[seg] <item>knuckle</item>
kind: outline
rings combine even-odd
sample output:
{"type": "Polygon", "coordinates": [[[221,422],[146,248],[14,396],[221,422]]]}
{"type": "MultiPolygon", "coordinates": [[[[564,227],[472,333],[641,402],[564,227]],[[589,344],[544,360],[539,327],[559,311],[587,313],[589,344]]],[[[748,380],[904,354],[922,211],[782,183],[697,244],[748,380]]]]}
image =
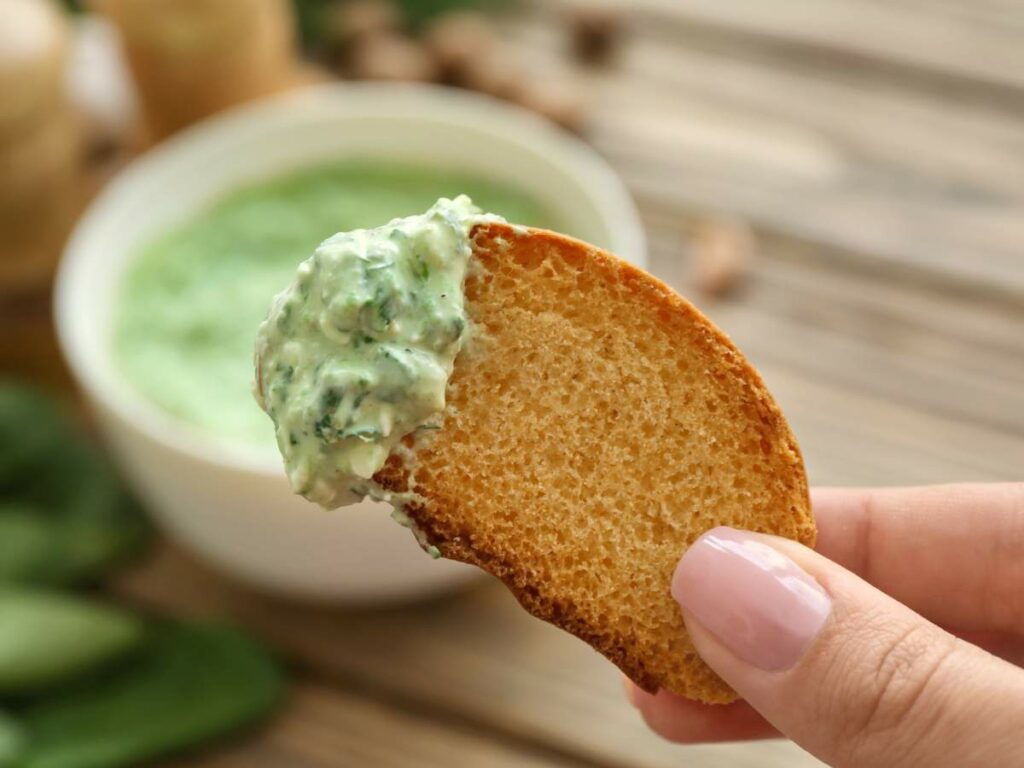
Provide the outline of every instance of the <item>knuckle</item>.
{"type": "Polygon", "coordinates": [[[901,750],[910,749],[935,728],[942,713],[942,694],[939,683],[940,672],[956,652],[956,639],[923,623],[898,632],[879,630],[875,640],[876,652],[872,655],[874,670],[857,680],[849,680],[839,689],[844,697],[848,697],[840,740],[844,752],[852,758],[848,763],[853,765],[868,764],[871,755],[878,759],[880,749],[888,761],[897,758],[901,750]]]}

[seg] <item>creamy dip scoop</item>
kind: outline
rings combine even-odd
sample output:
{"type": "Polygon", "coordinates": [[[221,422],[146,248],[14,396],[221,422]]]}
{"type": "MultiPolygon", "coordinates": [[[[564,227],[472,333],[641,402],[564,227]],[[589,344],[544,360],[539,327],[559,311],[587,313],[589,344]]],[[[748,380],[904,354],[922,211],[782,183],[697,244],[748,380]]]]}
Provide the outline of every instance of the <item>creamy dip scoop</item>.
{"type": "Polygon", "coordinates": [[[396,219],[381,227],[339,233],[326,240],[299,267],[295,279],[275,300],[257,335],[255,397],[274,422],[276,437],[293,491],[329,509],[356,501],[373,492],[371,479],[403,437],[417,430],[436,428],[431,422],[445,407],[445,391],[456,357],[469,332],[464,306],[463,285],[471,252],[470,231],[479,222],[505,220],[479,211],[464,194],[453,200],[441,199],[424,214],[396,219]]]}

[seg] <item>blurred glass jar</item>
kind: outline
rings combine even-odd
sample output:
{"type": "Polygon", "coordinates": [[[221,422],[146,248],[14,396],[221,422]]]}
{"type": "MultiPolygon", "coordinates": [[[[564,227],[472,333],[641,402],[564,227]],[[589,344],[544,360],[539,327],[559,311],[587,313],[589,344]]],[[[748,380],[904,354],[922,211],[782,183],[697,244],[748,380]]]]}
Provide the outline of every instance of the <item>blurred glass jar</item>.
{"type": "Polygon", "coordinates": [[[156,141],[198,120],[233,105],[281,91],[294,83],[296,64],[294,21],[289,0],[93,0],[93,5],[112,20],[119,29],[151,138],[156,141]]]}
{"type": "Polygon", "coordinates": [[[46,286],[65,236],[71,224],[77,199],[81,156],[80,130],[67,95],[65,71],[70,33],[63,13],[52,0],[0,0],[0,286],[5,294],[46,286]]]}

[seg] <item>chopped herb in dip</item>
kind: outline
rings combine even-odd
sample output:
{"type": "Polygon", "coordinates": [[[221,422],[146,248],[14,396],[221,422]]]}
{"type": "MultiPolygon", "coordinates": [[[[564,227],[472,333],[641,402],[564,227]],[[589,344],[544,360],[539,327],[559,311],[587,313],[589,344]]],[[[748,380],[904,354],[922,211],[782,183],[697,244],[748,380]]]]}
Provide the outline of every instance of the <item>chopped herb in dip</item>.
{"type": "Polygon", "coordinates": [[[278,443],[293,490],[322,505],[331,507],[357,500],[402,437],[418,429],[431,429],[430,419],[444,409],[447,381],[468,329],[463,302],[463,284],[471,249],[470,231],[477,222],[502,219],[484,214],[464,195],[453,200],[441,199],[424,214],[395,220],[381,227],[340,233],[323,242],[299,268],[294,282],[275,299],[256,339],[256,400],[274,421],[278,443]]]}

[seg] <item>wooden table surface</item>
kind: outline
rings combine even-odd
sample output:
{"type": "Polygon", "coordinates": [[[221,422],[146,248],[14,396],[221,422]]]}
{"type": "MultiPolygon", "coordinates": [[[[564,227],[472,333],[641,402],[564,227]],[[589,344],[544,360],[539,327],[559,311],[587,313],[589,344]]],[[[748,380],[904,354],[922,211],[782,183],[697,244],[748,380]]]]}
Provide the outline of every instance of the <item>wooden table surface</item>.
{"type": "MultiPolygon", "coordinates": [[[[652,272],[688,293],[688,234],[708,215],[734,214],[755,226],[760,244],[743,292],[728,299],[695,301],[731,335],[763,373],[803,445],[812,482],[819,484],[907,484],[1019,478],[1024,474],[1024,6],[1014,0],[661,0],[630,1],[632,33],[615,66],[578,73],[596,106],[590,139],[628,181],[649,230],[652,272]]],[[[431,604],[364,612],[301,606],[251,594],[169,547],[117,587],[132,599],[190,614],[228,615],[251,627],[279,648],[295,669],[294,691],[282,716],[258,733],[207,757],[179,763],[194,768],[360,766],[805,766],[817,762],[783,742],[680,748],[649,734],[622,697],[617,671],[580,642],[524,614],[500,585],[490,582],[431,604]]],[[[537,2],[510,29],[536,64],[565,61],[563,33],[553,21],[564,2],[537,2]]]]}

